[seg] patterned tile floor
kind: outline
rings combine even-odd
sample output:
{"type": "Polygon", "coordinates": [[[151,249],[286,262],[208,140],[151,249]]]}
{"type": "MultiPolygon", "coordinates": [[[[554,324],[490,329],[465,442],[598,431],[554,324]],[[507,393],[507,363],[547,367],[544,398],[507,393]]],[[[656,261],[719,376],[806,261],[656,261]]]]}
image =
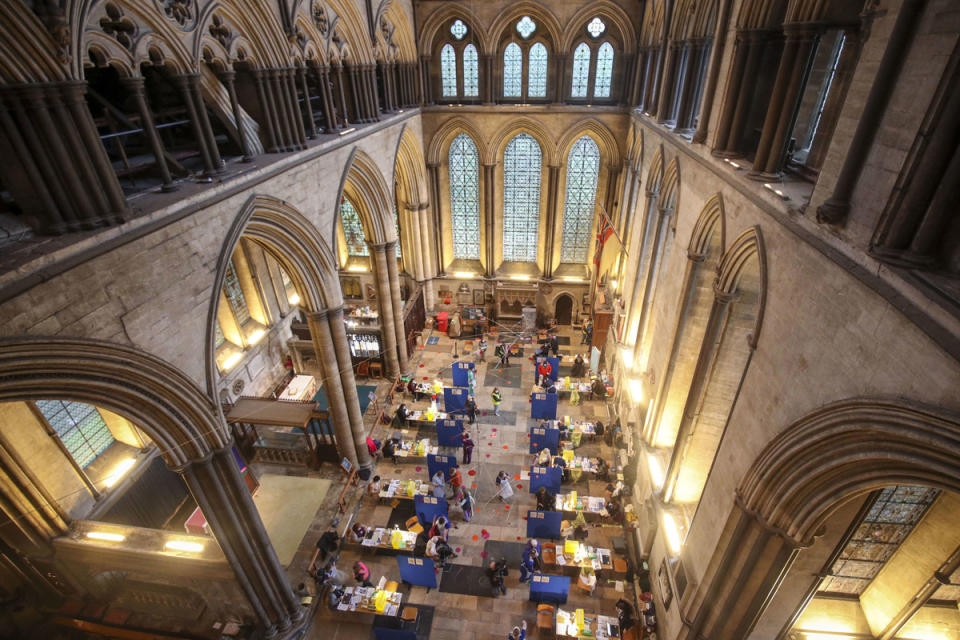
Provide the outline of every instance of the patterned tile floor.
{"type": "MultiPolygon", "coordinates": [[[[515,493],[507,505],[496,500],[494,479],[501,469],[516,479],[531,463],[527,435],[531,423],[529,395],[534,382],[533,349],[528,346],[524,357],[512,358],[508,377],[493,362],[493,340],[485,362],[469,350],[472,343],[434,333],[440,340],[411,356],[411,370],[415,376],[449,380],[454,348],[460,357],[477,363],[477,401],[481,413],[470,429],[476,444],[472,464],[460,466],[467,486],[471,487],[478,505],[472,522],[466,523],[457,507],[450,508],[454,525],[449,542],[458,554],[453,563],[481,566],[489,562],[482,553],[486,539],[517,542],[525,540],[525,513],[536,503],[524,480],[514,479],[515,493]],[[499,384],[502,394],[501,417],[493,416],[490,398],[491,384],[499,384]]],[[[435,606],[429,639],[473,640],[504,638],[512,627],[525,618],[535,638],[536,604],[528,601],[528,588],[519,582],[518,572],[513,570],[507,578],[507,595],[496,598],[442,593],[420,587],[403,587],[405,604],[435,606]]],[[[326,640],[372,638],[371,623],[351,619],[350,614],[340,614],[318,606],[308,637],[326,640]]],[[[566,609],[581,607],[588,613],[615,615],[614,603],[621,595],[601,573],[598,587],[592,596],[572,585],[566,609]]],[[[395,557],[343,550],[337,566],[349,574],[354,560],[361,559],[370,567],[374,583],[380,576],[400,580],[395,557]]],[[[305,569],[324,524],[330,520],[333,504],[328,496],[326,521],[322,508],[314,528],[307,534],[289,571],[294,584],[305,579],[305,569]]],[[[390,514],[390,506],[360,495],[356,520],[368,526],[385,526],[390,514]]],[[[557,414],[609,421],[605,404],[590,400],[574,407],[562,399],[557,414]]],[[[375,472],[383,476],[428,479],[426,466],[380,462],[375,472]]],[[[620,527],[604,523],[591,523],[588,544],[612,549],[611,538],[624,535],[620,527]]],[[[578,450],[579,455],[600,455],[611,461],[612,450],[598,440],[584,443],[578,450]]],[[[605,483],[590,479],[571,485],[582,495],[604,495],[605,483]]],[[[574,354],[581,350],[578,333],[562,327],[559,333],[570,337],[570,345],[561,345],[561,353],[574,354]]],[[[373,427],[373,438],[382,439],[390,432],[389,426],[377,425],[373,427]]],[[[403,399],[409,408],[426,408],[428,399],[414,404],[409,395],[403,399]]],[[[461,451],[441,448],[441,453],[455,454],[462,460],[461,451]]],[[[340,523],[340,531],[353,510],[349,508],[340,523]]],[[[632,600],[631,585],[624,582],[628,600],[632,600]]],[[[372,408],[367,415],[368,426],[374,421],[372,408]]],[[[387,383],[382,383],[378,390],[384,396],[387,383]]],[[[424,431],[422,437],[432,436],[430,431],[424,431]]]]}

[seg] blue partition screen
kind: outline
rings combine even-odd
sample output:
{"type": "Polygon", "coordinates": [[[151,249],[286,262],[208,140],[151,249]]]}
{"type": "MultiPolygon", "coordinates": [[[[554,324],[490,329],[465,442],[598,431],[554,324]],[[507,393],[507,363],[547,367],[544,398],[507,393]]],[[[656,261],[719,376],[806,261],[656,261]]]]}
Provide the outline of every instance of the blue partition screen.
{"type": "Polygon", "coordinates": [[[427,558],[401,555],[397,557],[400,575],[402,581],[409,584],[433,588],[437,587],[436,573],[433,558],[427,558]]]}

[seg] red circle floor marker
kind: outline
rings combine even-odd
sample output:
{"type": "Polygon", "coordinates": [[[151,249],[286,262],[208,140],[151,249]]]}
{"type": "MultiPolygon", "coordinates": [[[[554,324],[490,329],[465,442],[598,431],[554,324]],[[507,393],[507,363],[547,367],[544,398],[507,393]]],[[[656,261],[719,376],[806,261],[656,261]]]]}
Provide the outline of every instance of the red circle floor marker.
{"type": "Polygon", "coordinates": [[[479,539],[480,538],[476,535],[473,535],[472,538],[473,541],[478,541],[479,539]]]}
{"type": "MultiPolygon", "coordinates": [[[[470,470],[469,472],[468,470],[468,475],[471,476],[476,475],[476,470],[470,470]]],[[[418,468],[417,470],[419,471],[420,469],[418,468]]]]}

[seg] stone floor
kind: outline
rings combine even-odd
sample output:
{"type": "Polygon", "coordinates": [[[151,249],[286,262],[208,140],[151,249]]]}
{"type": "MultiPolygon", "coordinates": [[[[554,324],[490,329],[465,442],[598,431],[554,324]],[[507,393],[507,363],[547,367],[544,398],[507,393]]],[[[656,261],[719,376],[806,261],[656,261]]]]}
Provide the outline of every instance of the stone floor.
{"type": "MultiPolygon", "coordinates": [[[[472,489],[477,505],[473,520],[467,524],[458,508],[451,507],[451,517],[456,526],[451,532],[450,543],[458,555],[453,564],[484,565],[489,562],[483,549],[486,539],[517,542],[525,540],[525,514],[536,502],[520,472],[529,467],[533,456],[528,453],[528,430],[531,424],[529,395],[534,382],[533,347],[526,345],[524,357],[512,359],[509,370],[498,369],[493,357],[493,339],[484,362],[472,350],[476,343],[465,339],[453,340],[442,334],[426,332],[424,342],[432,335],[440,338],[438,343],[421,348],[411,356],[410,371],[419,378],[451,380],[451,365],[456,358],[477,362],[476,395],[480,411],[477,422],[470,427],[476,446],[471,465],[460,465],[466,485],[472,489]],[[494,480],[499,470],[507,471],[514,482],[515,495],[505,504],[491,498],[496,495],[494,480]],[[502,417],[493,416],[490,395],[493,385],[499,385],[503,396],[502,417]]],[[[505,637],[511,628],[525,619],[536,638],[536,604],[528,601],[528,588],[519,582],[518,570],[511,570],[507,580],[507,595],[496,598],[443,593],[421,587],[401,587],[405,603],[435,607],[430,629],[420,628],[420,638],[469,640],[505,637]]],[[[287,571],[292,581],[314,587],[306,572],[315,543],[325,526],[333,520],[343,478],[335,483],[287,571]]],[[[372,625],[320,606],[314,609],[313,623],[306,637],[327,640],[372,638],[372,625]]],[[[338,530],[343,531],[348,522],[358,521],[367,526],[386,526],[392,507],[371,497],[362,497],[362,486],[348,492],[349,507],[339,520],[338,530]]],[[[566,609],[583,608],[587,613],[615,615],[614,602],[623,595],[616,590],[615,582],[600,574],[598,587],[592,596],[576,588],[574,578],[566,609]]],[[[374,583],[382,576],[399,581],[396,557],[348,550],[342,552],[337,566],[348,574],[354,561],[361,558],[370,568],[374,583]]],[[[557,414],[609,421],[605,403],[590,400],[574,407],[562,399],[557,414]]],[[[383,476],[428,479],[427,465],[380,462],[375,472],[383,476]]],[[[624,535],[621,527],[606,523],[591,523],[588,544],[612,549],[611,538],[624,535]]],[[[564,490],[575,489],[582,495],[604,495],[605,482],[584,479],[573,485],[564,485],[564,490]]],[[[557,334],[570,337],[569,345],[561,345],[561,354],[587,353],[574,329],[561,328],[557,334]]],[[[613,452],[598,439],[578,447],[578,455],[601,455],[610,462],[613,452]]],[[[375,439],[382,440],[390,431],[390,426],[376,425],[373,406],[367,412],[366,421],[375,439]]],[[[410,408],[426,408],[428,400],[416,403],[407,395],[396,400],[389,413],[402,401],[410,408]]],[[[386,397],[387,383],[381,383],[377,389],[381,399],[386,397]]],[[[623,583],[629,601],[633,599],[630,582],[623,583]]],[[[456,454],[462,460],[461,451],[441,449],[440,453],[456,454]]],[[[420,437],[437,437],[425,430],[420,437]]],[[[317,475],[336,475],[328,470],[317,475]]]]}

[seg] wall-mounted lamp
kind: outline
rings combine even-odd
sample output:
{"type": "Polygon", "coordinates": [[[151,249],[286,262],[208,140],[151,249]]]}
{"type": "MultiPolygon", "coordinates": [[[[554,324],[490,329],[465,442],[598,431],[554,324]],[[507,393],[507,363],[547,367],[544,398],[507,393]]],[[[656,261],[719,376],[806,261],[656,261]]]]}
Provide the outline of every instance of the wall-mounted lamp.
{"type": "Polygon", "coordinates": [[[663,520],[664,532],[671,555],[677,555],[681,551],[683,542],[680,528],[674,516],[669,512],[665,511],[663,514],[663,520]]]}
{"type": "Polygon", "coordinates": [[[299,304],[301,300],[300,296],[296,293],[293,293],[290,297],[289,295],[288,301],[290,305],[295,306],[299,304]]]}
{"type": "Polygon", "coordinates": [[[133,458],[127,458],[114,467],[110,474],[104,481],[104,486],[108,488],[113,487],[135,464],[136,460],[133,458]]]}
{"type": "Polygon", "coordinates": [[[648,453],[647,456],[648,467],[652,483],[655,489],[659,490],[663,485],[665,478],[665,476],[663,468],[659,458],[656,453],[648,453]]]}
{"type": "Polygon", "coordinates": [[[771,183],[764,183],[764,187],[779,196],[782,200],[787,201],[790,199],[789,196],[785,195],[783,191],[779,189],[774,187],[771,183]]]}
{"type": "Polygon", "coordinates": [[[168,550],[190,552],[202,552],[204,548],[204,545],[200,543],[181,540],[171,540],[165,543],[164,548],[168,550]]]}
{"type": "Polygon", "coordinates": [[[224,373],[230,370],[240,362],[243,358],[243,352],[236,352],[227,357],[222,366],[224,373]]]}
{"type": "Polygon", "coordinates": [[[119,542],[125,541],[126,537],[121,534],[95,531],[85,533],[87,538],[100,541],[119,542]]]}

